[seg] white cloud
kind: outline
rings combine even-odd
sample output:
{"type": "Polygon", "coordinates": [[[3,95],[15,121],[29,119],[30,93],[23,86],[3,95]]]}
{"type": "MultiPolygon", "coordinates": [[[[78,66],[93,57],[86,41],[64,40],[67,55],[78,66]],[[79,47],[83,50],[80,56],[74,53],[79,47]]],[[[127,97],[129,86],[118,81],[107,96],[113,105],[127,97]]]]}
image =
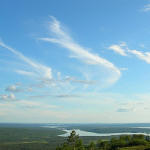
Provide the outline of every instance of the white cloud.
{"type": "Polygon", "coordinates": [[[18,93],[19,92],[32,92],[33,91],[32,87],[24,86],[20,84],[17,83],[17,84],[10,85],[5,88],[5,91],[8,92],[14,93],[14,92],[18,93]]]}
{"type": "Polygon", "coordinates": [[[12,92],[18,92],[19,88],[18,90],[16,85],[10,85],[12,86],[8,86],[5,90],[5,91],[12,92]]]}
{"type": "Polygon", "coordinates": [[[128,112],[132,111],[132,109],[124,108],[120,108],[116,111],[119,112],[128,112]]]}
{"type": "Polygon", "coordinates": [[[20,107],[29,108],[36,108],[47,109],[54,108],[58,108],[58,106],[54,105],[47,104],[35,101],[34,101],[20,100],[22,101],[18,101],[17,104],[18,105],[22,106],[20,107]]]}
{"type": "Polygon", "coordinates": [[[96,81],[92,80],[80,80],[73,77],[67,76],[66,76],[64,80],[59,80],[62,82],[70,82],[84,84],[88,84],[89,85],[96,84],[96,81]]]}
{"type": "Polygon", "coordinates": [[[126,71],[129,69],[124,67],[123,68],[119,68],[121,69],[119,70],[126,71]]]}
{"type": "Polygon", "coordinates": [[[117,53],[123,56],[127,56],[127,55],[124,49],[119,45],[112,45],[108,48],[111,50],[112,50],[117,53]]]}
{"type": "MultiPolygon", "coordinates": [[[[84,63],[85,64],[89,65],[93,65],[97,66],[97,69],[100,70],[105,68],[106,72],[110,74],[110,78],[108,80],[111,84],[117,81],[119,78],[121,74],[120,70],[112,63],[105,59],[97,55],[90,52],[85,48],[81,46],[73,40],[71,36],[66,32],[64,31],[62,26],[61,26],[60,22],[53,17],[50,18],[52,18],[52,22],[49,23],[49,27],[50,31],[54,33],[55,37],[56,38],[40,38],[41,40],[49,42],[58,44],[67,49],[73,54],[74,58],[78,59],[84,63]]],[[[97,70],[96,72],[98,72],[97,70]]]]}
{"type": "Polygon", "coordinates": [[[150,4],[148,4],[144,6],[143,11],[146,12],[150,11],[150,4]]]}
{"type": "Polygon", "coordinates": [[[55,105],[48,104],[48,103],[34,101],[22,100],[18,100],[20,101],[15,101],[12,103],[11,103],[7,101],[0,102],[0,115],[3,116],[3,118],[1,117],[0,123],[1,122],[35,122],[51,122],[53,121],[60,122],[58,121],[63,122],[63,118],[67,118],[68,115],[69,117],[69,113],[66,113],[62,111],[60,111],[60,107],[55,105]]]}
{"type": "Polygon", "coordinates": [[[0,95],[0,100],[8,101],[11,100],[9,101],[16,100],[16,96],[12,93],[8,94],[6,94],[0,95]]]}
{"type": "Polygon", "coordinates": [[[136,56],[140,59],[145,61],[146,63],[150,64],[150,52],[143,52],[135,50],[128,50],[128,52],[136,56]]]}
{"type": "MultiPolygon", "coordinates": [[[[12,121],[14,122],[19,120],[19,122],[75,122],[90,122],[103,122],[107,123],[118,122],[122,123],[129,122],[142,122],[149,121],[148,117],[150,110],[150,94],[148,93],[130,95],[126,95],[117,93],[94,93],[90,93],[81,95],[81,97],[76,98],[62,99],[61,101],[65,102],[56,106],[52,104],[47,103],[47,101],[22,100],[11,103],[9,101],[5,101],[5,103],[1,101],[0,106],[0,113],[5,117],[0,121],[12,121]],[[68,108],[70,109],[65,109],[66,104],[74,107],[68,108]],[[123,118],[122,113],[126,113],[123,118]],[[17,114],[17,118],[15,117],[17,114]]],[[[67,96],[66,94],[61,96],[67,96]]]]}
{"type": "Polygon", "coordinates": [[[22,70],[17,70],[16,72],[20,74],[27,75],[35,75],[39,78],[43,78],[50,79],[52,78],[52,73],[51,68],[41,64],[33,61],[25,56],[20,52],[6,45],[4,42],[0,41],[0,46],[6,49],[11,52],[15,55],[21,60],[27,64],[28,64],[29,67],[32,68],[33,72],[30,72],[22,70]]]}
{"type": "Polygon", "coordinates": [[[116,110],[118,111],[116,112],[132,112],[136,111],[136,107],[135,106],[125,105],[126,106],[122,106],[116,110]]]}
{"type": "Polygon", "coordinates": [[[61,98],[77,98],[81,96],[79,95],[75,95],[67,94],[63,94],[61,95],[57,95],[54,97],[61,98]]]}
{"type": "Polygon", "coordinates": [[[108,48],[111,49],[123,56],[128,56],[130,54],[134,55],[138,58],[145,61],[146,63],[150,64],[150,52],[144,52],[137,50],[131,49],[130,50],[126,44],[123,44],[123,45],[122,44],[118,45],[112,45],[108,48]]]}
{"type": "Polygon", "coordinates": [[[31,76],[36,76],[36,74],[32,72],[21,70],[16,70],[15,72],[22,75],[31,76]]]}
{"type": "Polygon", "coordinates": [[[142,112],[149,111],[150,109],[150,99],[149,101],[150,95],[148,94],[144,94],[140,95],[134,95],[135,99],[136,100],[131,100],[127,102],[119,104],[118,107],[117,112],[139,112],[144,113],[142,112]]]}

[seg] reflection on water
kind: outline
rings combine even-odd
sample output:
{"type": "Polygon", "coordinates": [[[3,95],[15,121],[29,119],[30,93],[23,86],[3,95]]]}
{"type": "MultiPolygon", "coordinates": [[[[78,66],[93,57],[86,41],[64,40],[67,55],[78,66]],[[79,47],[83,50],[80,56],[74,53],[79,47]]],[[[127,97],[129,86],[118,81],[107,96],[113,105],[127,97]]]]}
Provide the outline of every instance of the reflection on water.
{"type": "MultiPolygon", "coordinates": [[[[79,136],[110,136],[125,135],[130,135],[137,134],[141,134],[145,135],[150,136],[150,134],[144,133],[132,133],[128,132],[124,133],[99,133],[89,132],[77,129],[75,129],[75,131],[78,135],[79,133],[79,136]]],[[[62,130],[68,133],[66,133],[61,135],[58,136],[66,137],[69,136],[72,130],[62,130]]]]}
{"type": "Polygon", "coordinates": [[[133,128],[137,128],[146,129],[150,129],[150,127],[131,127],[133,128]]]}

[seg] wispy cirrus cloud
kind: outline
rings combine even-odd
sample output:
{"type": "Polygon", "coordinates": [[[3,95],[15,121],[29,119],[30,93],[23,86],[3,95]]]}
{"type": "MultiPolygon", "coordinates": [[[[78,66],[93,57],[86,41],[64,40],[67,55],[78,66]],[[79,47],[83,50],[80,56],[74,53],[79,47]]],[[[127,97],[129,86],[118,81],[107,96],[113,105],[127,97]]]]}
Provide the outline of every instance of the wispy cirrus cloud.
{"type": "Polygon", "coordinates": [[[40,108],[47,109],[54,108],[58,108],[58,106],[49,104],[47,104],[40,102],[34,101],[20,100],[22,101],[18,101],[17,104],[18,105],[19,105],[25,108],[40,108]]]}
{"type": "Polygon", "coordinates": [[[66,77],[62,80],[59,81],[64,82],[68,82],[79,83],[84,84],[91,85],[96,83],[96,81],[90,80],[81,80],[77,79],[74,77],[66,76],[68,77],[66,77]]]}
{"type": "Polygon", "coordinates": [[[131,54],[144,61],[149,64],[150,64],[150,52],[145,52],[138,50],[134,49],[130,49],[125,43],[124,45],[120,44],[116,45],[118,44],[109,46],[109,50],[110,49],[123,56],[129,56],[127,55],[131,54]]]}
{"type": "Polygon", "coordinates": [[[17,73],[24,75],[29,75],[34,76],[40,79],[41,78],[51,79],[52,77],[52,70],[51,68],[41,64],[33,61],[27,57],[22,54],[22,53],[9,46],[4,43],[5,42],[0,41],[0,46],[4,48],[9,51],[16,56],[17,56],[17,58],[21,60],[28,65],[29,68],[32,68],[32,72],[23,70],[16,70],[17,73]]]}
{"type": "Polygon", "coordinates": [[[15,70],[16,73],[27,76],[35,76],[37,75],[33,72],[21,70],[15,70]]]}
{"type": "Polygon", "coordinates": [[[128,104],[125,104],[121,106],[117,109],[117,112],[135,112],[136,110],[136,105],[131,104],[133,105],[126,103],[128,104]]]}
{"type": "Polygon", "coordinates": [[[71,94],[60,94],[56,95],[52,94],[44,94],[42,95],[37,95],[29,96],[29,98],[42,99],[40,98],[51,97],[62,98],[66,98],[64,99],[69,98],[78,98],[82,96],[78,95],[73,94],[75,95],[71,94]]]}
{"type": "Polygon", "coordinates": [[[78,98],[82,96],[78,95],[68,94],[62,94],[60,95],[56,95],[57,98],[78,98]]]}
{"type": "Polygon", "coordinates": [[[125,51],[121,46],[122,45],[110,45],[112,46],[108,47],[108,49],[112,50],[117,53],[123,56],[127,56],[126,52],[125,51]]]}
{"type": "Polygon", "coordinates": [[[140,59],[145,61],[146,63],[150,64],[150,52],[144,52],[136,50],[128,50],[128,52],[134,55],[140,59]]]}
{"type": "Polygon", "coordinates": [[[150,4],[147,4],[143,6],[145,7],[142,9],[145,13],[146,12],[150,11],[150,4]]]}
{"type": "MultiPolygon", "coordinates": [[[[121,73],[120,71],[114,64],[107,60],[101,57],[96,54],[89,52],[88,49],[83,47],[73,40],[73,39],[63,28],[63,27],[60,22],[53,17],[51,17],[52,21],[50,22],[49,23],[49,30],[54,34],[54,38],[47,37],[41,38],[39,39],[45,41],[52,43],[55,43],[61,46],[62,47],[67,48],[65,49],[69,50],[72,54],[71,58],[72,57],[79,60],[84,64],[94,66],[96,66],[95,74],[97,71],[97,77],[100,70],[104,70],[102,71],[107,73],[106,74],[110,77],[107,78],[107,80],[109,83],[110,84],[115,83],[120,77],[121,73]]],[[[94,72],[92,69],[92,73],[94,74],[94,72]]]]}
{"type": "Polygon", "coordinates": [[[133,98],[135,99],[125,99],[127,100],[123,102],[118,104],[117,107],[118,107],[117,112],[133,112],[137,113],[138,112],[142,112],[140,113],[146,112],[150,110],[150,97],[149,93],[146,93],[142,94],[135,94],[133,98]]]}
{"type": "MultiPolygon", "coordinates": [[[[17,108],[18,106],[22,108],[29,108],[27,109],[31,108],[29,109],[35,108],[48,109],[52,109],[50,108],[54,109],[59,107],[59,106],[51,104],[44,103],[44,102],[29,100],[17,99],[15,95],[12,93],[8,94],[1,94],[0,97],[0,107],[3,106],[5,107],[6,106],[10,104],[11,101],[12,102],[10,106],[12,107],[12,105],[15,109],[15,107],[17,108]]],[[[36,98],[38,98],[37,96],[36,98]]]]}
{"type": "Polygon", "coordinates": [[[120,108],[116,111],[119,112],[128,112],[132,111],[132,109],[126,108],[120,108]]]}
{"type": "Polygon", "coordinates": [[[33,88],[29,86],[25,86],[20,84],[12,84],[14,85],[10,85],[5,88],[5,91],[8,92],[14,93],[25,92],[32,92],[33,90],[33,88]]]}

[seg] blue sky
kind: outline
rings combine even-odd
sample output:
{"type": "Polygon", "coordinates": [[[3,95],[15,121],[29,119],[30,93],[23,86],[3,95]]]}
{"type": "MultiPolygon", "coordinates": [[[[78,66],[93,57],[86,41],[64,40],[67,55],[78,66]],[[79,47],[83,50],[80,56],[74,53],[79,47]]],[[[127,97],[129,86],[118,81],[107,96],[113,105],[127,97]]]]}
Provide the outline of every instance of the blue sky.
{"type": "Polygon", "coordinates": [[[108,123],[117,122],[121,123],[128,122],[150,122],[149,116],[150,110],[150,44],[149,40],[150,34],[150,1],[146,0],[108,0],[97,0],[93,1],[87,0],[65,0],[61,1],[57,0],[36,0],[12,1],[4,0],[0,6],[0,82],[0,122],[64,122],[68,123],[73,122],[91,122],[108,123]]]}

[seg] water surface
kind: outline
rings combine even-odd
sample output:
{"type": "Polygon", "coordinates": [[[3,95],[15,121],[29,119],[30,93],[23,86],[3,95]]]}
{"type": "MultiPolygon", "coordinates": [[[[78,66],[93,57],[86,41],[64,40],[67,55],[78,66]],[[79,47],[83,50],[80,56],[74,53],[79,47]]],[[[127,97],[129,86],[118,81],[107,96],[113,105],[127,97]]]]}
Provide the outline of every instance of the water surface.
{"type": "MultiPolygon", "coordinates": [[[[144,133],[133,133],[129,132],[117,133],[97,133],[85,131],[77,129],[75,129],[75,131],[78,135],[79,133],[79,136],[113,136],[128,135],[132,135],[137,134],[135,135],[139,134],[138,135],[140,134],[148,136],[150,136],[150,134],[144,133]]],[[[62,130],[66,132],[65,134],[59,135],[60,136],[65,137],[69,136],[72,130],[62,130]]]]}

